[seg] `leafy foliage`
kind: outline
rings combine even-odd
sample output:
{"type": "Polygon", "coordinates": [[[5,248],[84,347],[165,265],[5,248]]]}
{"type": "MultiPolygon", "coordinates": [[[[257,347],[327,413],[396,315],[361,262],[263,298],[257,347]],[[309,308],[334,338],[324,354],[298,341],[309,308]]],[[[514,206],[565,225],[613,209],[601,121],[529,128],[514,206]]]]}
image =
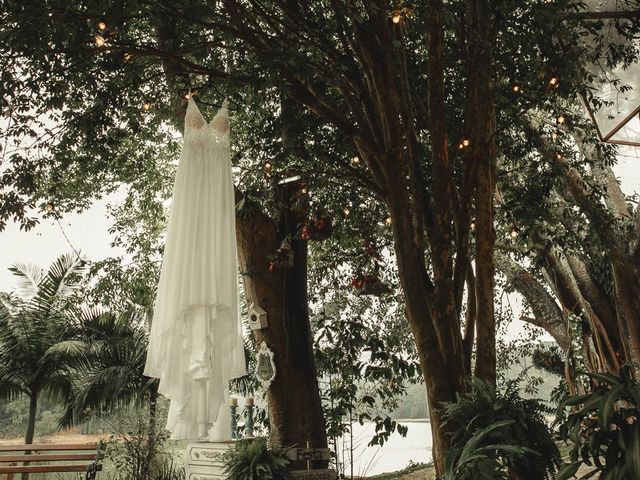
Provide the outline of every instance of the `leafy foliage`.
{"type": "Polygon", "coordinates": [[[110,426],[114,432],[107,444],[105,455],[106,461],[113,465],[116,472],[115,479],[158,480],[179,480],[184,478],[184,470],[173,462],[171,451],[165,448],[169,433],[164,428],[164,420],[166,420],[166,402],[161,402],[157,411],[133,409],[117,418],[110,426]]]}
{"type": "Polygon", "coordinates": [[[157,395],[157,380],[144,376],[148,340],[147,335],[147,319],[141,309],[132,308],[120,316],[94,309],[81,312],[78,320],[87,343],[81,359],[76,365],[73,385],[72,400],[67,403],[67,411],[62,421],[65,426],[78,423],[90,415],[100,415],[104,412],[111,412],[120,407],[125,407],[145,405],[150,401],[154,402],[157,395]]]}
{"type": "Polygon", "coordinates": [[[286,450],[270,447],[264,438],[257,438],[249,440],[243,440],[236,443],[235,446],[223,454],[223,461],[225,465],[225,472],[230,480],[287,480],[291,478],[291,474],[287,468],[290,462],[286,455],[286,450]]]}
{"type": "MultiPolygon", "coordinates": [[[[519,396],[517,382],[510,382],[501,393],[491,386],[479,381],[474,381],[472,392],[460,395],[457,402],[443,404],[443,415],[447,423],[455,429],[452,439],[453,448],[463,452],[488,444],[504,445],[522,447],[525,451],[504,450],[500,455],[507,467],[525,478],[533,480],[552,479],[560,463],[560,454],[543,416],[551,411],[538,400],[524,399],[519,396]],[[501,428],[494,427],[500,423],[501,428]]],[[[488,459],[482,462],[483,468],[493,468],[496,460],[488,459]]]]}
{"type": "Polygon", "coordinates": [[[568,480],[583,463],[594,467],[590,476],[600,472],[600,479],[640,478],[640,424],[638,420],[640,413],[640,384],[632,377],[632,367],[624,366],[618,375],[599,373],[586,373],[592,380],[598,382],[599,386],[589,393],[569,398],[564,402],[564,406],[579,408],[570,414],[566,423],[562,425],[560,433],[563,439],[572,442],[573,446],[570,456],[572,463],[565,465],[558,476],[558,480],[568,480]]]}
{"type": "Polygon", "coordinates": [[[506,443],[496,444],[490,442],[496,437],[500,437],[504,428],[515,425],[515,420],[503,420],[483,428],[474,430],[474,432],[463,445],[451,447],[447,453],[445,460],[445,472],[441,480],[473,480],[479,478],[490,480],[507,480],[511,478],[508,472],[508,458],[512,459],[526,454],[531,455],[539,455],[539,453],[530,449],[506,443]]]}
{"type": "MultiPolygon", "coordinates": [[[[0,399],[9,400],[24,395],[37,402],[38,398],[66,402],[70,401],[73,389],[73,368],[82,357],[85,344],[78,324],[73,321],[74,305],[70,299],[77,281],[84,268],[83,261],[70,255],[65,255],[58,258],[46,272],[34,266],[18,265],[11,269],[20,281],[22,296],[4,295],[0,307],[0,399]]],[[[30,415],[36,415],[34,410],[30,415]]]]}

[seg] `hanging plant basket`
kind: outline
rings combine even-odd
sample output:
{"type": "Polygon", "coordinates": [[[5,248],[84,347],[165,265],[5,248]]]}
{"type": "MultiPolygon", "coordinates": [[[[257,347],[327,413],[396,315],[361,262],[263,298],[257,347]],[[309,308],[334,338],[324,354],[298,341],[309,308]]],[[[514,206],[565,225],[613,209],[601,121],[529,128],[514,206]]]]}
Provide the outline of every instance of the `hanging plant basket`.
{"type": "Polygon", "coordinates": [[[330,237],[333,231],[332,222],[332,218],[328,216],[323,216],[317,215],[312,219],[304,224],[301,236],[302,240],[323,241],[330,237]]]}
{"type": "Polygon", "coordinates": [[[377,275],[359,275],[353,279],[352,284],[358,292],[358,295],[367,295],[380,296],[391,292],[390,287],[382,281],[380,279],[377,275]]]}
{"type": "Polygon", "coordinates": [[[269,263],[269,270],[272,271],[277,268],[282,269],[288,269],[293,267],[294,261],[294,254],[293,250],[289,241],[285,239],[282,242],[280,246],[276,252],[268,257],[269,263]]]}

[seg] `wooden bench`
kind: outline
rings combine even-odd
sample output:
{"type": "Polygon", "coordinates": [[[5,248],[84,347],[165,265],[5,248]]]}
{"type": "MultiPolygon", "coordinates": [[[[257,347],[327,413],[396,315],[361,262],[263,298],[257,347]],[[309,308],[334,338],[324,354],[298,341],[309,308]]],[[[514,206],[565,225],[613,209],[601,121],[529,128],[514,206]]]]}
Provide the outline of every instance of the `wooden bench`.
{"type": "Polygon", "coordinates": [[[0,475],[6,474],[8,479],[13,477],[9,474],[22,473],[48,473],[85,472],[85,480],[94,480],[98,471],[102,470],[101,462],[104,448],[103,442],[88,444],[51,444],[47,445],[39,444],[28,445],[24,444],[16,445],[0,445],[0,475]]]}

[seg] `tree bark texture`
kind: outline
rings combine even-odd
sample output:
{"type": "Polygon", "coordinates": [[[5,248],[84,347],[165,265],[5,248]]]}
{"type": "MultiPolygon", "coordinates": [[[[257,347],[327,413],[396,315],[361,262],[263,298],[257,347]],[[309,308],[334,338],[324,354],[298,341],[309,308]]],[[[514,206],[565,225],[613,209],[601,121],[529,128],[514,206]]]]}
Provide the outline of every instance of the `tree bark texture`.
{"type": "Polygon", "coordinates": [[[493,21],[489,14],[490,6],[488,0],[469,0],[469,52],[468,127],[472,161],[477,165],[477,182],[475,200],[475,255],[476,277],[475,281],[476,313],[476,357],[475,376],[495,386],[496,378],[496,366],[494,298],[495,280],[494,252],[495,248],[494,209],[496,166],[496,147],[495,143],[496,123],[495,102],[493,92],[492,47],[494,43],[493,21]]]}
{"type": "Polygon", "coordinates": [[[257,343],[264,341],[274,353],[276,376],[267,393],[271,440],[278,446],[305,445],[309,440],[314,447],[323,448],[327,446],[326,432],[312,347],[312,341],[307,304],[307,241],[291,240],[294,253],[294,266],[289,269],[274,269],[270,272],[268,257],[278,249],[295,221],[291,216],[288,193],[283,198],[282,217],[279,225],[267,215],[249,207],[237,216],[236,224],[239,261],[247,303],[255,303],[268,313],[268,328],[254,331],[254,336],[257,343]]]}
{"type": "Polygon", "coordinates": [[[37,413],[37,402],[38,396],[36,392],[32,392],[30,396],[27,429],[25,435],[25,444],[32,444],[34,439],[36,419],[37,413]]]}

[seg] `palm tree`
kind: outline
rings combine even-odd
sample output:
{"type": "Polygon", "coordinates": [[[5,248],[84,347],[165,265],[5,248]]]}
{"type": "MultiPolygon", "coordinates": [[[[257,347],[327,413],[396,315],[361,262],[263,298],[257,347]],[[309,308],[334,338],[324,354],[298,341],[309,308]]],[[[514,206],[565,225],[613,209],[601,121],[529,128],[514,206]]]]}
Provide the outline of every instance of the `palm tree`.
{"type": "Polygon", "coordinates": [[[71,296],[84,270],[84,261],[71,255],[62,255],[46,271],[36,266],[19,264],[9,268],[19,279],[20,294],[3,295],[0,299],[0,399],[7,400],[26,395],[30,400],[28,421],[25,437],[25,445],[33,442],[38,401],[44,399],[69,403],[73,390],[73,364],[82,354],[86,345],[76,322],[72,320],[75,307],[71,296]]]}
{"type": "Polygon", "coordinates": [[[141,309],[132,308],[119,316],[96,309],[82,311],[77,319],[86,343],[81,360],[75,364],[75,377],[73,392],[64,417],[61,421],[61,426],[68,426],[79,423],[90,413],[109,411],[119,407],[140,406],[149,402],[151,422],[155,421],[155,405],[157,397],[157,380],[144,376],[144,371],[148,341],[145,314],[141,309]]]}

